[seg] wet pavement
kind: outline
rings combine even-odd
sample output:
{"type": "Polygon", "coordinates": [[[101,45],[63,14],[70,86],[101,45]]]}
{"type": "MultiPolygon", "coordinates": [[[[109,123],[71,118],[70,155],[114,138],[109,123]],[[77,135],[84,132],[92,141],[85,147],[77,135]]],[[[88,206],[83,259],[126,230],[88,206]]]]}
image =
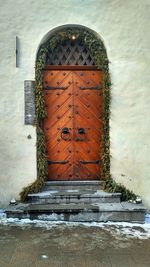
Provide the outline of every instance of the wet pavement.
{"type": "Polygon", "coordinates": [[[150,236],[146,230],[136,225],[133,227],[117,225],[102,224],[101,226],[86,224],[81,225],[79,224],[67,224],[49,225],[45,223],[44,227],[37,224],[25,224],[19,225],[10,223],[6,225],[0,225],[0,267],[48,267],[46,266],[54,267],[135,267],[150,267],[150,236]]]}

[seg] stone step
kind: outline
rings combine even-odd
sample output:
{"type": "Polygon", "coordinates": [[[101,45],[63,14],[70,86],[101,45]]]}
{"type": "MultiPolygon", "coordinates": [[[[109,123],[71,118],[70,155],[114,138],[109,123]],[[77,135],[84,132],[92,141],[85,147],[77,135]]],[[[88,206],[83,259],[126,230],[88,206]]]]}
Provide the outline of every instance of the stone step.
{"type": "Polygon", "coordinates": [[[93,191],[86,189],[88,190],[75,189],[69,190],[65,189],[67,190],[57,190],[45,191],[37,193],[32,194],[28,194],[28,201],[33,204],[33,203],[44,204],[62,204],[67,203],[65,204],[74,203],[119,203],[120,201],[121,194],[119,193],[107,193],[102,190],[93,191]]]}
{"type": "Polygon", "coordinates": [[[82,203],[78,204],[42,204],[38,205],[32,204],[19,204],[15,206],[9,206],[6,211],[8,217],[26,218],[35,219],[54,221],[80,222],[105,222],[109,221],[128,222],[144,223],[146,209],[140,204],[133,204],[126,202],[122,202],[120,203],[100,203],[86,204],[82,203]]]}
{"type": "Polygon", "coordinates": [[[66,189],[70,190],[75,189],[84,190],[88,189],[93,190],[98,190],[102,189],[103,181],[98,181],[96,180],[90,181],[86,180],[88,181],[49,181],[45,182],[45,184],[43,188],[43,191],[58,190],[64,190],[66,189]]]}

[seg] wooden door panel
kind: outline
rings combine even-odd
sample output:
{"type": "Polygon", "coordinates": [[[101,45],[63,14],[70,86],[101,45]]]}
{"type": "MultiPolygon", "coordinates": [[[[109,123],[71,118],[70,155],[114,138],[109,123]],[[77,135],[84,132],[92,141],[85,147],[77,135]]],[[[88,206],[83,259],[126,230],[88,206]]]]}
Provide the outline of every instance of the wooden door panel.
{"type": "MultiPolygon", "coordinates": [[[[97,145],[98,140],[100,143],[101,139],[101,133],[99,129],[99,131],[95,129],[94,130],[94,125],[83,123],[78,123],[78,122],[82,121],[81,118],[77,120],[78,125],[80,126],[76,127],[75,133],[75,137],[77,140],[78,142],[78,138],[83,137],[78,134],[78,130],[77,128],[83,127],[85,130],[86,131],[84,141],[81,145],[84,145],[84,143],[88,143],[89,146],[91,142],[91,145],[96,143],[97,145]]],[[[97,149],[97,146],[95,146],[94,149],[97,149]]]]}
{"type": "Polygon", "coordinates": [[[49,84],[51,86],[58,86],[63,84],[63,86],[68,84],[68,77],[70,80],[70,76],[72,76],[72,72],[71,71],[67,71],[66,69],[66,71],[54,70],[50,71],[52,70],[45,70],[44,73],[44,85],[47,84],[49,84]]]}
{"type": "MultiPolygon", "coordinates": [[[[89,109],[90,113],[91,114],[92,114],[94,118],[96,115],[99,120],[102,116],[103,109],[103,105],[101,104],[101,100],[102,101],[100,96],[99,95],[98,93],[97,95],[93,97],[92,93],[91,92],[89,96],[86,96],[86,101],[85,98],[85,94],[84,96],[82,92],[82,95],[78,96],[80,97],[80,102],[84,104],[81,105],[85,106],[87,113],[89,109]],[[96,104],[92,104],[91,105],[91,101],[94,101],[92,102],[96,104]],[[99,102],[97,101],[99,100],[99,102]],[[97,103],[98,102],[98,105],[97,103]]],[[[88,116],[87,114],[86,116],[88,116]]]]}
{"type": "Polygon", "coordinates": [[[48,166],[48,178],[52,180],[62,180],[71,178],[73,174],[73,168],[72,164],[73,158],[73,153],[71,153],[73,145],[72,141],[62,139],[61,132],[64,127],[68,127],[70,130],[70,134],[69,139],[72,139],[72,129],[73,123],[72,119],[73,113],[72,104],[73,106],[72,85],[72,73],[69,71],[62,72],[62,71],[55,70],[53,71],[45,71],[44,75],[45,100],[47,112],[47,117],[44,122],[44,131],[46,136],[47,144],[47,158],[49,163],[48,166]]]}
{"type": "Polygon", "coordinates": [[[72,180],[73,174],[73,167],[70,166],[68,162],[66,165],[62,165],[62,167],[59,163],[57,167],[56,166],[48,165],[48,178],[51,180],[72,180]]]}
{"type": "Polygon", "coordinates": [[[92,170],[91,172],[91,168],[89,168],[86,166],[78,163],[78,164],[74,166],[74,176],[76,180],[96,180],[99,179],[99,169],[97,165],[97,169],[94,171],[92,170]],[[85,178],[86,176],[86,179],[85,178]]]}
{"type": "MultiPolygon", "coordinates": [[[[79,114],[82,112],[84,115],[84,112],[81,107],[83,107],[86,111],[88,117],[88,113],[89,113],[98,119],[99,119],[100,116],[102,112],[103,108],[101,104],[99,102],[98,106],[96,103],[98,98],[100,101],[99,94],[95,94],[95,97],[93,99],[93,103],[92,105],[90,97],[86,99],[83,97],[82,98],[83,94],[82,92],[82,97],[80,94],[78,97],[78,102],[81,104],[78,106],[78,110],[80,107],[79,114]]],[[[90,93],[90,96],[93,94],[91,93],[90,93]]],[[[85,92],[84,93],[85,95],[85,92]]]]}
{"type": "Polygon", "coordinates": [[[87,87],[96,86],[100,86],[98,85],[102,84],[102,74],[101,76],[99,75],[100,71],[94,71],[89,70],[85,71],[74,71],[74,81],[75,83],[78,87],[83,86],[87,87]]]}
{"type": "MultiPolygon", "coordinates": [[[[84,168],[86,173],[87,173],[87,172],[91,174],[91,173],[95,173],[96,174],[99,169],[99,165],[95,164],[84,164],[81,162],[86,162],[84,161],[91,162],[97,160],[96,158],[95,160],[95,152],[94,155],[88,154],[83,148],[82,146],[82,149],[78,150],[78,152],[75,156],[75,167],[76,171],[80,174],[81,178],[83,176],[82,172],[84,168]]],[[[99,176],[99,171],[98,174],[99,176]]],[[[99,152],[98,150],[97,152],[99,152]]]]}
{"type": "Polygon", "coordinates": [[[102,127],[103,97],[100,87],[102,83],[102,72],[98,71],[88,70],[81,71],[77,70],[45,70],[43,84],[45,95],[45,101],[47,112],[47,117],[44,121],[44,130],[46,138],[47,146],[48,172],[48,178],[51,180],[79,180],[100,179],[100,170],[101,166],[96,162],[100,160],[99,151],[100,153],[102,127]],[[64,135],[61,134],[63,128],[69,128],[69,133],[66,138],[68,139],[64,141],[64,135]],[[79,128],[84,128],[87,134],[79,134],[79,128]]]}
{"type": "Polygon", "coordinates": [[[57,160],[57,158],[60,160],[62,159],[66,157],[67,154],[72,153],[69,151],[72,151],[72,144],[68,144],[67,142],[63,141],[58,141],[58,143],[56,138],[55,142],[48,142],[48,143],[47,147],[49,152],[48,155],[48,159],[52,160],[54,160],[52,159],[57,160]],[[62,153],[63,153],[63,158],[62,157],[62,153]]]}
{"type": "Polygon", "coordinates": [[[93,112],[89,112],[84,106],[80,105],[79,107],[78,105],[78,113],[79,114],[75,115],[77,121],[80,122],[81,126],[82,124],[86,124],[86,128],[88,128],[93,125],[93,129],[95,129],[95,131],[100,132],[100,128],[101,130],[100,126],[102,126],[102,122],[100,120],[98,116],[97,118],[93,112]],[[99,124],[99,127],[95,127],[95,124],[99,124]],[[86,116],[83,114],[86,113],[86,116]]]}
{"type": "Polygon", "coordinates": [[[64,92],[62,93],[58,96],[53,96],[54,92],[53,94],[49,94],[45,102],[46,102],[47,112],[50,115],[57,111],[57,112],[61,112],[62,108],[66,105],[66,106],[70,104],[71,103],[67,103],[72,101],[71,97],[67,94],[69,93],[64,92]],[[52,104],[50,105],[49,106],[49,101],[52,104]],[[53,103],[52,100],[52,96],[53,98],[53,103]]]}
{"type": "Polygon", "coordinates": [[[102,125],[100,122],[100,118],[102,115],[102,105],[100,100],[101,96],[100,89],[97,87],[100,86],[102,80],[99,72],[93,72],[87,71],[83,72],[79,71],[75,71],[73,76],[73,80],[75,85],[75,104],[76,102],[75,111],[75,127],[76,129],[80,128],[84,128],[86,132],[85,139],[84,141],[79,141],[75,143],[76,150],[78,147],[78,153],[75,154],[75,162],[79,162],[78,163],[76,170],[81,178],[82,179],[97,179],[100,175],[100,165],[96,164],[99,159],[99,150],[100,146],[99,146],[101,138],[101,131],[102,125]],[[92,103],[91,100],[91,95],[92,97],[92,103]]]}

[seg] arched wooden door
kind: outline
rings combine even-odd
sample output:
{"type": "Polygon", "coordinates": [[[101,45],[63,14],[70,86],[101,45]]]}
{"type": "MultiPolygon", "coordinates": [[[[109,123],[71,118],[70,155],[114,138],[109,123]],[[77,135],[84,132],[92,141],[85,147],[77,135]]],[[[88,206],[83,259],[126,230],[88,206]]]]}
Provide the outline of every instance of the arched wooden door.
{"type": "Polygon", "coordinates": [[[95,180],[100,179],[100,171],[101,165],[100,152],[102,137],[102,123],[103,101],[103,97],[101,88],[102,84],[102,71],[87,67],[78,68],[60,67],[56,68],[52,67],[44,70],[44,82],[45,100],[47,112],[47,117],[44,122],[44,130],[46,138],[47,147],[48,169],[48,178],[51,180],[95,180]]]}

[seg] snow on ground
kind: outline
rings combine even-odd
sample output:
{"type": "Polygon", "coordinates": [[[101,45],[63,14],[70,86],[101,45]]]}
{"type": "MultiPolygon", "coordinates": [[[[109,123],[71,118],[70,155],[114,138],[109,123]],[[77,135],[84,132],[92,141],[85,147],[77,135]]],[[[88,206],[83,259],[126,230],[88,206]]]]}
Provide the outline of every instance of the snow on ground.
{"type": "Polygon", "coordinates": [[[134,223],[120,222],[114,222],[100,223],[94,222],[90,223],[74,222],[52,221],[44,220],[37,220],[23,219],[19,220],[18,218],[6,218],[6,213],[2,210],[0,210],[0,225],[4,225],[19,226],[24,228],[33,226],[36,227],[42,227],[48,230],[59,227],[70,227],[68,228],[75,227],[87,227],[85,228],[94,227],[110,232],[113,236],[121,236],[125,238],[133,238],[146,239],[150,239],[150,214],[145,215],[145,223],[143,224],[134,223]]]}

